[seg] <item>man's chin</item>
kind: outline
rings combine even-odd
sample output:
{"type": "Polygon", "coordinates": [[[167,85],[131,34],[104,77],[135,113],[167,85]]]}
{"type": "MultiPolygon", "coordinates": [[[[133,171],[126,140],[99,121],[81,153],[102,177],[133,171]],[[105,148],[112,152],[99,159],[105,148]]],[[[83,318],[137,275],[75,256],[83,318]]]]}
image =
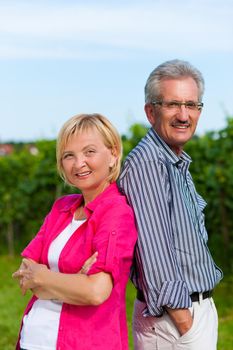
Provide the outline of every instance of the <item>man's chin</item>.
{"type": "Polygon", "coordinates": [[[194,133],[193,131],[192,133],[190,129],[187,130],[178,131],[177,130],[173,136],[174,144],[184,146],[192,137],[194,133]]]}

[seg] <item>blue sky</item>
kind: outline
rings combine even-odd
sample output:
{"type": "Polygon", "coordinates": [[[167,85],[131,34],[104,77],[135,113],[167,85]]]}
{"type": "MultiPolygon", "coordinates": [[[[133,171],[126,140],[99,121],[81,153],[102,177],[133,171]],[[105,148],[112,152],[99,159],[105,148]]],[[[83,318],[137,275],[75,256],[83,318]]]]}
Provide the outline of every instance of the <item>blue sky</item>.
{"type": "Polygon", "coordinates": [[[59,129],[68,118],[76,114],[99,112],[107,116],[115,125],[121,134],[127,132],[131,124],[138,122],[147,123],[144,111],[144,86],[149,73],[159,64],[167,60],[177,58],[188,60],[202,72],[206,81],[205,104],[196,133],[201,134],[208,130],[217,130],[226,126],[225,113],[233,115],[233,0],[176,0],[144,0],[96,1],[48,0],[44,1],[0,0],[0,141],[28,141],[43,138],[55,138],[59,129]]]}

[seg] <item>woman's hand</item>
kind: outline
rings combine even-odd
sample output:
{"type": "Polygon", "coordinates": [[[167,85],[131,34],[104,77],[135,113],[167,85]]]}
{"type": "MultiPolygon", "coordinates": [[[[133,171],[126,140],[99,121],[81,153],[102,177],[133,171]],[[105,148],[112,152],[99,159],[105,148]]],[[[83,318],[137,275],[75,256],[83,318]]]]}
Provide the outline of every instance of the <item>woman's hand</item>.
{"type": "MultiPolygon", "coordinates": [[[[21,289],[22,293],[22,295],[25,295],[26,291],[27,290],[24,290],[23,286],[24,278],[21,272],[22,271],[26,269],[27,269],[27,267],[24,261],[22,260],[21,264],[18,269],[18,270],[15,271],[12,275],[12,276],[14,279],[18,279],[19,285],[21,289]]],[[[31,259],[27,259],[30,261],[31,261],[31,262],[36,264],[36,262],[31,259]]]]}
{"type": "Polygon", "coordinates": [[[90,269],[95,262],[96,262],[98,254],[98,252],[95,252],[91,257],[86,260],[81,269],[79,272],[79,273],[83,274],[87,274],[90,269]]]}
{"type": "Polygon", "coordinates": [[[12,274],[13,278],[17,278],[19,279],[20,287],[22,291],[22,294],[25,295],[26,291],[29,289],[34,289],[38,287],[42,287],[43,285],[43,281],[47,276],[50,270],[48,269],[46,265],[35,263],[34,261],[27,259],[23,259],[19,269],[14,273],[12,274]]]}

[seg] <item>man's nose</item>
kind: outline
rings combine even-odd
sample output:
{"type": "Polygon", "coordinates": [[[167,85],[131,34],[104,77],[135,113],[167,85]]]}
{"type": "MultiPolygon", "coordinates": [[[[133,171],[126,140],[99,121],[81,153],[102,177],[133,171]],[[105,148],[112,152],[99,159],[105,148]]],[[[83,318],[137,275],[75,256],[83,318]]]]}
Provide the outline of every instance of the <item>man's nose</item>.
{"type": "Polygon", "coordinates": [[[188,110],[185,105],[181,105],[180,107],[179,114],[179,119],[183,121],[186,121],[188,119],[189,115],[188,110]]]}

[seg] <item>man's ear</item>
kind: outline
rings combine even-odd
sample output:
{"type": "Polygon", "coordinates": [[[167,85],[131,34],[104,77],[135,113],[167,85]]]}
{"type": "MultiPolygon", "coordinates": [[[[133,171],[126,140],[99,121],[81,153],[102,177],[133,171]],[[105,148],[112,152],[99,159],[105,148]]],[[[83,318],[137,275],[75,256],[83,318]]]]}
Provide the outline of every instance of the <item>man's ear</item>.
{"type": "Polygon", "coordinates": [[[146,105],[145,103],[144,109],[148,120],[152,126],[156,123],[156,113],[155,108],[151,103],[147,103],[146,105]]]}

